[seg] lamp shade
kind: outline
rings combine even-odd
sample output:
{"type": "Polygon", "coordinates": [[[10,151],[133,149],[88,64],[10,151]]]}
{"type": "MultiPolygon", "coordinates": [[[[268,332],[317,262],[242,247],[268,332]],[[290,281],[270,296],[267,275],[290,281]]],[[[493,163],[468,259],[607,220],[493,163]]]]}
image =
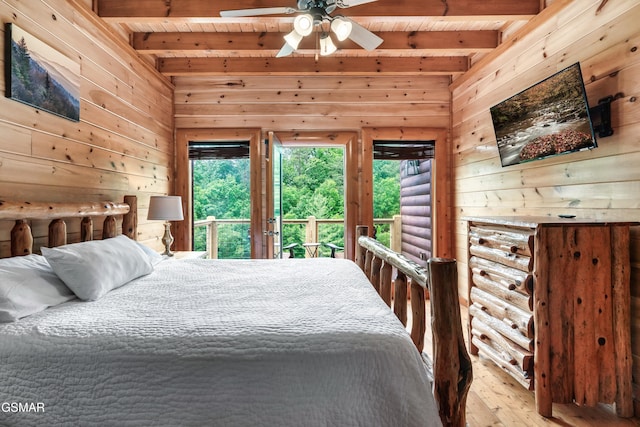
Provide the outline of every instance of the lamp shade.
{"type": "Polygon", "coordinates": [[[319,41],[320,49],[320,54],[323,56],[331,55],[333,53],[337,50],[337,48],[333,42],[329,34],[326,34],[322,35],[319,41]]]}
{"type": "Polygon", "coordinates": [[[147,219],[150,220],[156,220],[175,221],[184,219],[181,198],[180,196],[151,196],[150,199],[149,209],[147,219]]]}
{"type": "Polygon", "coordinates": [[[284,36],[284,39],[289,46],[293,49],[290,53],[291,53],[297,49],[303,37],[301,34],[299,34],[295,29],[291,31],[291,32],[284,36]]]}
{"type": "Polygon", "coordinates": [[[331,23],[330,27],[332,31],[336,34],[336,36],[339,41],[343,41],[347,39],[350,35],[352,31],[353,26],[351,22],[345,18],[341,17],[342,16],[337,16],[331,23]]]}
{"type": "Polygon", "coordinates": [[[297,16],[294,20],[294,28],[297,33],[304,37],[310,35],[313,29],[314,23],[314,18],[309,14],[303,14],[297,16]]]}

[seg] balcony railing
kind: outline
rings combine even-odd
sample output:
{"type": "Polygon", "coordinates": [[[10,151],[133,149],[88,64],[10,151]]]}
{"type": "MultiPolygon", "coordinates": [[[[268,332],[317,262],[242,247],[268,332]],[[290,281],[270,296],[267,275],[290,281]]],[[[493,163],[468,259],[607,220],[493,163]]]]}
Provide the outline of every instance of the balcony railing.
{"type": "MultiPolygon", "coordinates": [[[[204,228],[204,239],[206,243],[206,249],[211,259],[218,259],[221,252],[229,253],[233,251],[234,255],[226,257],[250,258],[250,252],[249,227],[250,219],[217,219],[213,216],[206,219],[194,221],[194,234],[202,232],[198,229],[204,228]],[[233,230],[227,229],[227,234],[232,234],[232,241],[226,242],[221,239],[223,227],[233,227],[233,230]],[[233,245],[230,251],[228,245],[233,245]]],[[[292,243],[297,243],[299,254],[304,250],[303,243],[332,243],[342,246],[343,234],[340,235],[340,242],[323,240],[323,227],[328,226],[338,226],[344,223],[344,219],[319,219],[311,216],[305,219],[283,219],[283,228],[295,226],[304,227],[304,238],[297,239],[305,241],[287,242],[282,242],[284,247],[292,243]]],[[[396,215],[392,218],[382,218],[374,219],[374,225],[379,229],[380,237],[384,237],[382,243],[399,253],[401,249],[401,215],[396,215]],[[385,236],[388,229],[388,242],[385,236]]],[[[320,248],[321,253],[330,252],[329,248],[320,248]]],[[[196,247],[197,250],[204,250],[204,247],[196,247]]],[[[304,251],[306,257],[310,256],[308,252],[304,251]]],[[[195,241],[202,241],[202,236],[195,241]]]]}

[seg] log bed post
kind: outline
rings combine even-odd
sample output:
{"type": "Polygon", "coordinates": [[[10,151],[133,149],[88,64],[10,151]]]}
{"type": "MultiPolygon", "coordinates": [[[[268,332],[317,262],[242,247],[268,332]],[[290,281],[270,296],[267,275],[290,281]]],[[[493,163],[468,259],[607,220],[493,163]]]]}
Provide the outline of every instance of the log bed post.
{"type": "Polygon", "coordinates": [[[61,219],[55,219],[49,224],[48,239],[48,247],[55,247],[65,245],[67,242],[67,227],[65,222],[61,219]]]}
{"type": "Polygon", "coordinates": [[[110,215],[105,218],[103,225],[102,240],[115,237],[117,234],[117,226],[116,217],[110,215]]]}
{"type": "Polygon", "coordinates": [[[374,259],[373,253],[369,251],[366,252],[366,253],[364,265],[364,272],[368,279],[371,280],[372,269],[371,268],[373,261],[373,257],[374,259]]]}
{"type": "Polygon", "coordinates": [[[428,262],[428,267],[430,287],[431,318],[433,341],[434,381],[434,394],[439,407],[439,413],[444,425],[453,426],[466,426],[466,399],[473,378],[471,360],[464,343],[460,310],[458,299],[456,261],[451,259],[432,258],[428,262]],[[451,379],[457,379],[452,384],[451,379]]]}
{"type": "Polygon", "coordinates": [[[32,253],[33,245],[33,239],[31,229],[27,221],[23,219],[16,220],[15,224],[11,231],[11,256],[20,256],[29,255],[32,253]]]}
{"type": "Polygon", "coordinates": [[[412,310],[412,318],[411,337],[419,352],[422,352],[424,348],[424,337],[426,329],[425,297],[425,291],[423,287],[412,281],[411,285],[410,298],[412,310]]]}
{"type": "Polygon", "coordinates": [[[398,270],[394,285],[395,286],[394,307],[394,313],[405,327],[407,324],[407,304],[398,302],[407,302],[407,279],[406,275],[402,272],[398,270]]]}
{"type": "Polygon", "coordinates": [[[393,266],[390,264],[385,262],[380,271],[380,294],[382,298],[389,307],[391,307],[392,301],[392,276],[393,266]]]}
{"type": "MultiPolygon", "coordinates": [[[[365,270],[366,248],[356,244],[356,263],[364,272],[365,270]]],[[[357,226],[356,229],[356,240],[361,236],[368,236],[368,226],[357,226]]]]}
{"type": "Polygon", "coordinates": [[[137,240],[137,229],[138,223],[137,210],[137,196],[132,195],[128,195],[124,197],[124,203],[130,206],[129,212],[123,215],[122,228],[122,234],[126,235],[133,240],[137,240]]]}
{"type": "Polygon", "coordinates": [[[84,217],[81,222],[81,241],[84,242],[93,240],[93,221],[91,217],[84,217]]]}
{"type": "Polygon", "coordinates": [[[433,362],[434,394],[442,422],[444,426],[462,427],[466,425],[466,399],[473,377],[471,360],[465,346],[458,295],[457,264],[455,259],[430,258],[425,268],[386,247],[368,236],[367,226],[359,226],[357,231],[358,241],[356,261],[386,303],[389,297],[392,277],[391,270],[394,266],[398,270],[395,282],[394,313],[406,327],[407,319],[407,284],[409,278],[411,285],[411,304],[412,314],[411,337],[418,351],[422,354],[426,329],[425,292],[430,292],[431,320],[433,339],[433,362]]]}
{"type": "Polygon", "coordinates": [[[381,269],[383,262],[383,260],[373,255],[371,263],[371,269],[370,280],[374,288],[379,295],[381,291],[380,281],[381,277],[381,269]]]}

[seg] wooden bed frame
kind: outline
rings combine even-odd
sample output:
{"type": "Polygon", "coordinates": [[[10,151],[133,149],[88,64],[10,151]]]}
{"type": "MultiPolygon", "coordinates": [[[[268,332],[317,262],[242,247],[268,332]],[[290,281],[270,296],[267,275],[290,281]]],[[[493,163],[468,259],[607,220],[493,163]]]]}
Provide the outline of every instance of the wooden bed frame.
{"type": "Polygon", "coordinates": [[[137,241],[137,196],[124,196],[124,203],[106,202],[67,203],[20,202],[0,200],[0,220],[15,220],[15,224],[11,232],[11,256],[21,256],[33,253],[34,239],[27,220],[51,220],[48,232],[48,247],[54,247],[63,245],[67,243],[67,230],[66,223],[63,218],[82,218],[80,229],[80,241],[88,241],[94,238],[92,217],[98,217],[105,216],[102,231],[102,239],[118,236],[117,215],[122,215],[122,233],[137,241]]]}
{"type": "Polygon", "coordinates": [[[425,291],[429,291],[431,317],[433,352],[433,390],[440,417],[444,426],[462,427],[466,425],[466,399],[473,377],[471,359],[466,349],[462,326],[457,286],[457,264],[454,259],[432,258],[428,260],[426,268],[389,249],[374,239],[368,236],[368,226],[357,226],[358,246],[356,253],[356,262],[364,272],[387,305],[392,306],[392,287],[395,287],[393,310],[403,325],[407,326],[407,288],[409,284],[412,314],[411,337],[416,347],[423,355],[427,364],[431,365],[429,358],[423,353],[426,322],[425,291]],[[395,280],[391,279],[394,267],[398,271],[395,280]]]}
{"type": "MultiPolygon", "coordinates": [[[[392,268],[396,268],[398,272],[395,282],[395,301],[407,301],[407,284],[411,287],[412,322],[411,337],[418,350],[422,353],[426,328],[425,303],[425,289],[430,291],[433,343],[433,363],[434,394],[443,426],[461,427],[465,425],[465,412],[466,398],[472,379],[471,362],[464,343],[458,299],[456,261],[452,260],[432,258],[426,269],[387,248],[367,236],[369,228],[359,225],[357,232],[359,236],[356,260],[385,302],[391,307],[392,268]]],[[[88,241],[94,238],[92,217],[105,217],[102,230],[102,239],[115,237],[119,230],[116,216],[122,216],[122,233],[136,241],[137,235],[137,196],[125,196],[124,202],[68,203],[32,203],[0,200],[0,220],[12,220],[16,222],[11,232],[11,256],[24,256],[34,252],[34,240],[28,220],[51,220],[48,227],[48,248],[67,244],[67,228],[64,219],[73,218],[82,218],[80,229],[80,241],[88,241]]],[[[393,304],[394,311],[403,324],[407,324],[407,304],[393,304]]]]}

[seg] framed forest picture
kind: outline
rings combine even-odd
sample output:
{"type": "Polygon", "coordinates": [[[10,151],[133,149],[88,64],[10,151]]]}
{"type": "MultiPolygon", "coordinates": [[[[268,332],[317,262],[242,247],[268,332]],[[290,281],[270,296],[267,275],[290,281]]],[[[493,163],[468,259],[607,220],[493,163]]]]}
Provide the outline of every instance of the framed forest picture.
{"type": "Polygon", "coordinates": [[[80,103],[80,65],[57,50],[33,36],[14,24],[8,23],[5,27],[5,36],[6,40],[5,55],[6,70],[5,75],[7,97],[73,121],[79,121],[80,103]]]}

